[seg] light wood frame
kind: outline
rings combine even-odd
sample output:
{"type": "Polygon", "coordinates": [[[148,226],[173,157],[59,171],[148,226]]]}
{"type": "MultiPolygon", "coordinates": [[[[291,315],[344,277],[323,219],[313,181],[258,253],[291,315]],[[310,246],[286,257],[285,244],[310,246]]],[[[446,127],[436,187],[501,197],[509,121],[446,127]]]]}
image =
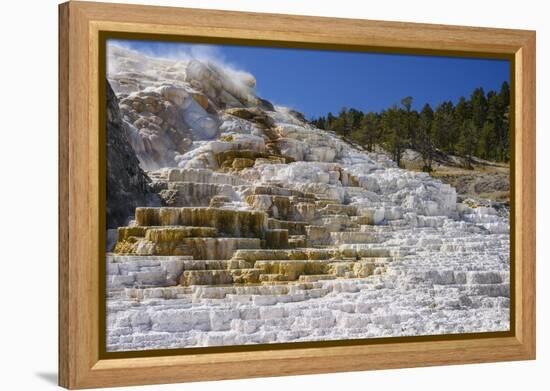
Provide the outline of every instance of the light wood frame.
{"type": "Polygon", "coordinates": [[[535,338],[535,32],[531,31],[297,16],[81,2],[70,2],[59,5],[59,325],[59,384],[70,389],[270,376],[306,374],[391,368],[534,359],[536,347],[535,338]],[[286,43],[291,46],[314,47],[321,45],[366,48],[384,48],[401,52],[492,54],[508,55],[515,63],[512,113],[515,145],[512,197],[515,202],[512,228],[514,269],[511,289],[515,296],[512,336],[423,342],[388,342],[381,344],[266,350],[251,352],[212,353],[172,356],[99,359],[99,309],[98,305],[100,244],[98,210],[100,203],[98,195],[100,166],[99,127],[98,38],[101,31],[165,34],[220,39],[224,38],[286,43]]]}

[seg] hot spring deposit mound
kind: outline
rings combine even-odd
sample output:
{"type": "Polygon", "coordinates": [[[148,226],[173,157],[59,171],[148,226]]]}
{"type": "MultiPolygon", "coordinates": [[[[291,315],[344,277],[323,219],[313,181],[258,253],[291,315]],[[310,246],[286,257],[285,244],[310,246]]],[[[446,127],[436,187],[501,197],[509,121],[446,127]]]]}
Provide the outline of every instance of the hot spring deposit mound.
{"type": "Polygon", "coordinates": [[[383,154],[370,153],[306,122],[302,114],[255,96],[255,77],[209,61],[156,59],[110,45],[108,55],[108,81],[115,94],[109,98],[108,152],[107,287],[107,351],[114,351],[386,337],[498,331],[509,330],[509,216],[471,198],[458,204],[455,189],[423,173],[400,169],[383,154]]]}

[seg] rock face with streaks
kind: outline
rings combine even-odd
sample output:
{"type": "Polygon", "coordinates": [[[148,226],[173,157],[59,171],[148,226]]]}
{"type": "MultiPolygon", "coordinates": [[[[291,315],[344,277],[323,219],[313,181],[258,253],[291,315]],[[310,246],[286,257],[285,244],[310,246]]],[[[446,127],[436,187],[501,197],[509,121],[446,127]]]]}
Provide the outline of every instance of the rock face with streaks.
{"type": "Polygon", "coordinates": [[[106,132],[107,154],[107,198],[106,202],[107,212],[107,228],[114,228],[127,223],[129,217],[137,206],[156,205],[160,204],[159,200],[150,187],[150,179],[141,168],[135,153],[128,139],[129,130],[121,117],[118,100],[107,81],[107,116],[106,132]]]}
{"type": "Polygon", "coordinates": [[[129,140],[161,201],[161,206],[137,205],[131,223],[119,225],[113,251],[107,255],[107,342],[109,351],[419,335],[507,330],[509,326],[509,224],[507,215],[473,202],[457,203],[455,189],[423,173],[400,169],[384,155],[368,153],[328,132],[313,127],[296,111],[274,105],[254,95],[255,78],[208,62],[152,59],[114,46],[109,49],[109,78],[120,100],[120,112],[130,134],[129,140]]]}

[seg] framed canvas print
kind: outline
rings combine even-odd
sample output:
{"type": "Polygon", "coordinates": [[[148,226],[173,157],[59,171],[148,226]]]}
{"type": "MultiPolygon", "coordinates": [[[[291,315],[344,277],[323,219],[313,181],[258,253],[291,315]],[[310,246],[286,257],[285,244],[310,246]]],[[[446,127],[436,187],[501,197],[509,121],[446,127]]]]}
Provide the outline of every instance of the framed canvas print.
{"type": "Polygon", "coordinates": [[[60,385],[69,388],[83,388],[528,359],[535,359],[535,32],[527,31],[79,2],[60,4],[60,349],[59,353],[60,385]]]}

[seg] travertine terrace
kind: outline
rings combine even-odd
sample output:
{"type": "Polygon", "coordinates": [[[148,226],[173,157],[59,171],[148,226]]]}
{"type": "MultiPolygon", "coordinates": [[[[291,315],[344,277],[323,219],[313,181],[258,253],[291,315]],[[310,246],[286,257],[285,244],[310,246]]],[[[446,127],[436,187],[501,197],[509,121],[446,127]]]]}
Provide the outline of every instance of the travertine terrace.
{"type": "Polygon", "coordinates": [[[110,45],[108,55],[108,80],[117,96],[123,131],[162,206],[141,205],[122,227],[108,232],[107,277],[107,349],[111,351],[401,336],[509,330],[509,216],[471,200],[458,204],[455,189],[425,174],[400,169],[383,154],[374,154],[307,123],[301,114],[256,96],[254,76],[208,61],[155,59],[110,45]]]}

